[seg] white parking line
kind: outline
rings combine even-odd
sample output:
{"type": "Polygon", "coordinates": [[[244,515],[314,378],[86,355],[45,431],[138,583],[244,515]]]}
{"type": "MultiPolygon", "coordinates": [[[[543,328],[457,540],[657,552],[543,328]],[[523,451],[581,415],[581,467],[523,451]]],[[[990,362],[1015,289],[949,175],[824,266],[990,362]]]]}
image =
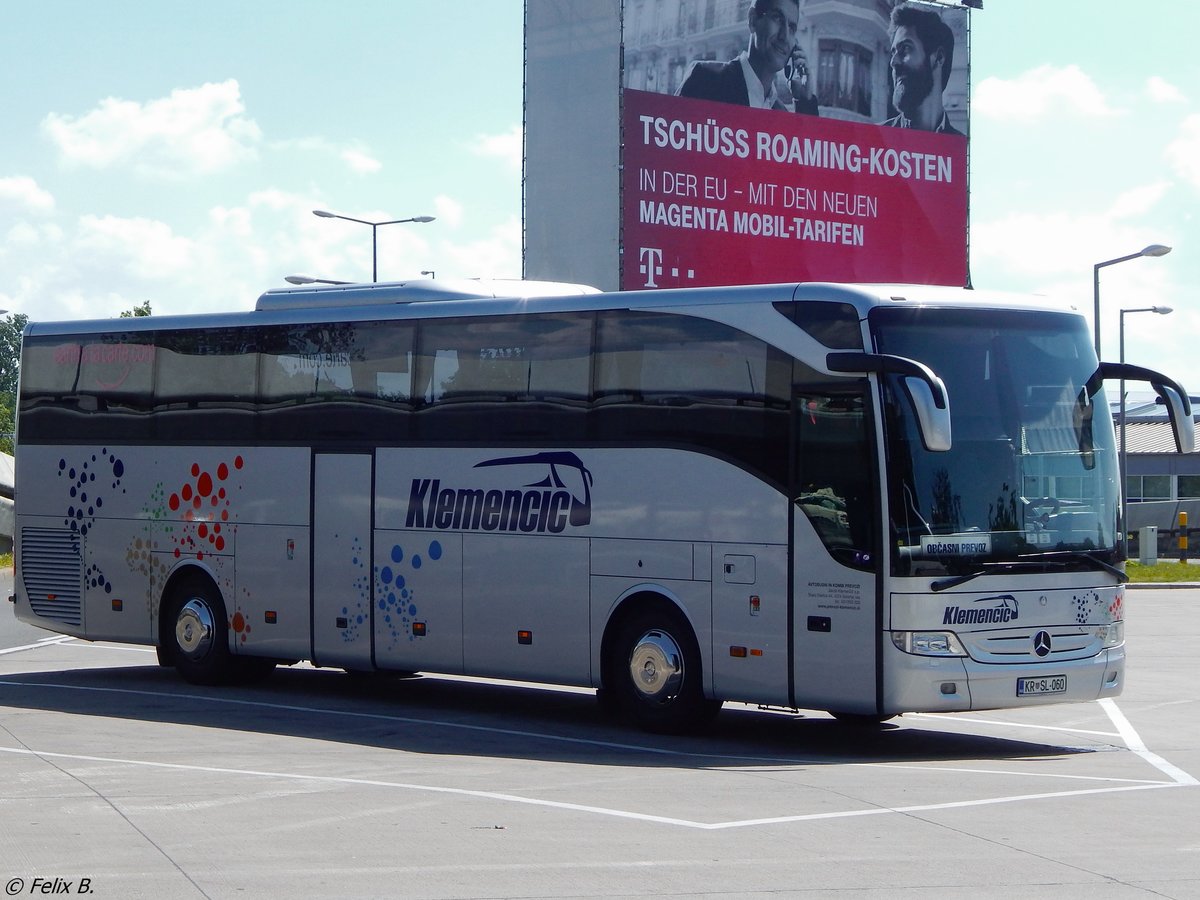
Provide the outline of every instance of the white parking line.
{"type": "MultiPolygon", "coordinates": [[[[1099,782],[1105,786],[1082,789],[1043,792],[898,807],[878,807],[717,822],[703,822],[618,809],[542,799],[492,791],[470,790],[445,786],[246,769],[194,765],[60,753],[19,748],[0,748],[3,753],[151,768],[357,786],[388,787],[403,790],[470,797],[614,817],[703,830],[718,830],[888,814],[908,814],[1009,803],[1197,785],[1196,779],[1149,751],[1133,727],[1111,701],[1101,703],[1129,750],[1171,778],[1168,782],[957,767],[917,766],[889,763],[846,763],[848,767],[899,768],[929,772],[947,772],[1014,777],[1052,777],[1099,782]]],[[[169,692],[4,680],[0,684],[7,687],[38,688],[176,699],[325,716],[329,715],[471,731],[625,751],[692,758],[794,766],[806,765],[807,760],[677,751],[672,749],[430,719],[169,692]]]]}
{"type": "Polygon", "coordinates": [[[1148,763],[1161,771],[1175,782],[1181,785],[1195,786],[1200,783],[1197,779],[1147,749],[1143,741],[1111,698],[1104,698],[1098,702],[1117,728],[1130,751],[1142,758],[1148,763]]]}
{"type": "Polygon", "coordinates": [[[0,752],[28,756],[212,774],[267,778],[317,783],[397,789],[427,793],[461,796],[615,817],[702,830],[717,830],[888,814],[907,814],[1035,800],[1141,790],[1179,787],[1177,783],[1167,783],[1021,795],[900,807],[872,807],[863,809],[710,823],[609,808],[547,800],[504,793],[379,780],[183,764],[38,751],[25,748],[0,748],[0,752]]]}
{"type": "Polygon", "coordinates": [[[60,636],[42,639],[36,643],[10,648],[0,649],[0,655],[6,655],[41,648],[49,645],[66,643],[75,639],[71,636],[67,635],[60,636]]]}

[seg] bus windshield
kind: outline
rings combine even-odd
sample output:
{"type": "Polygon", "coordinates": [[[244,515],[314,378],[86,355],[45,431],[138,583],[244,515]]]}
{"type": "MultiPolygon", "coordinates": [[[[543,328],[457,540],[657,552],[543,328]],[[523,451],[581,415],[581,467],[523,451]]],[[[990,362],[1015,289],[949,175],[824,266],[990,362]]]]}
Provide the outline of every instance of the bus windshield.
{"type": "Polygon", "coordinates": [[[899,376],[889,376],[885,386],[885,420],[894,572],[900,575],[963,575],[985,563],[1084,560],[1083,553],[1100,562],[1116,562],[1119,502],[1113,427],[1089,333],[1081,317],[1053,312],[882,308],[872,311],[870,322],[877,351],[916,359],[930,366],[945,381],[951,409],[952,447],[948,452],[930,452],[924,448],[899,376]]]}

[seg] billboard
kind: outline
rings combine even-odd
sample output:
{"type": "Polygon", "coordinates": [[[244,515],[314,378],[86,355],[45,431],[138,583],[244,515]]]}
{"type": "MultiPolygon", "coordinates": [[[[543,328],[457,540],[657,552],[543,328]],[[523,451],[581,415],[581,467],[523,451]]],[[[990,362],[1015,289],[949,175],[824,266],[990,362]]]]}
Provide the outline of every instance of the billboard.
{"type": "Polygon", "coordinates": [[[880,0],[527,0],[525,276],[586,281],[608,290],[812,280],[967,284],[968,9],[941,3],[880,0]],[[604,91],[619,85],[616,117],[598,96],[583,105],[563,97],[562,86],[579,77],[583,64],[604,91]],[[562,178],[564,160],[574,175],[562,178]]]}

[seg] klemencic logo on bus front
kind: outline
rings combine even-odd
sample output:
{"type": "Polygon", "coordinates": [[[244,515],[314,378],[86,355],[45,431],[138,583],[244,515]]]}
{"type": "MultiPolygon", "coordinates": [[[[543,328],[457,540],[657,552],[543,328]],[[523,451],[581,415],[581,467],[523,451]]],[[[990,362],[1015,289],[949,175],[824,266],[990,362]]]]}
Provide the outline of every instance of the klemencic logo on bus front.
{"type": "Polygon", "coordinates": [[[411,483],[405,528],[522,533],[562,533],[567,526],[580,527],[590,524],[592,475],[575,453],[568,451],[548,451],[527,455],[496,458],[477,463],[473,468],[514,467],[534,467],[546,473],[543,478],[514,487],[448,487],[438,478],[414,478],[411,483]],[[564,472],[580,485],[580,495],[571,491],[563,479],[564,472]]]}
{"type": "Polygon", "coordinates": [[[947,606],[944,611],[943,625],[990,624],[1004,624],[1018,619],[1019,606],[1016,598],[1011,595],[999,595],[977,599],[971,607],[947,606]]]}

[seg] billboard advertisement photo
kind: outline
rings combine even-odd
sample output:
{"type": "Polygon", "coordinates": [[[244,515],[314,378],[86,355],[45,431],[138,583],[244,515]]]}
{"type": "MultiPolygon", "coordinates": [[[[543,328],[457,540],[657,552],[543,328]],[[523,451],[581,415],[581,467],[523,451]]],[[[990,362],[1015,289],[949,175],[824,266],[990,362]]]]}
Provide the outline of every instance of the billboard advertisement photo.
{"type": "MultiPolygon", "coordinates": [[[[620,39],[606,65],[620,69],[619,122],[605,122],[597,103],[557,129],[527,129],[526,231],[542,212],[531,200],[541,195],[534,134],[553,131],[561,154],[577,133],[592,133],[569,157],[580,172],[618,195],[619,222],[609,222],[603,197],[576,191],[568,197],[574,222],[587,223],[591,236],[617,234],[616,272],[610,255],[591,282],[609,290],[797,281],[900,282],[959,285],[967,284],[968,166],[968,8],[932,2],[874,0],[599,0],[620,39]],[[614,143],[606,139],[610,127],[620,136],[614,143]]],[[[553,237],[542,247],[526,246],[527,277],[562,277],[591,253],[585,246],[555,247],[553,237]]],[[[527,0],[527,27],[558,21],[565,35],[580,25],[563,0],[527,0]]],[[[539,85],[527,84],[527,122],[538,120],[539,85]]],[[[603,27],[587,30],[593,52],[603,27]]]]}

